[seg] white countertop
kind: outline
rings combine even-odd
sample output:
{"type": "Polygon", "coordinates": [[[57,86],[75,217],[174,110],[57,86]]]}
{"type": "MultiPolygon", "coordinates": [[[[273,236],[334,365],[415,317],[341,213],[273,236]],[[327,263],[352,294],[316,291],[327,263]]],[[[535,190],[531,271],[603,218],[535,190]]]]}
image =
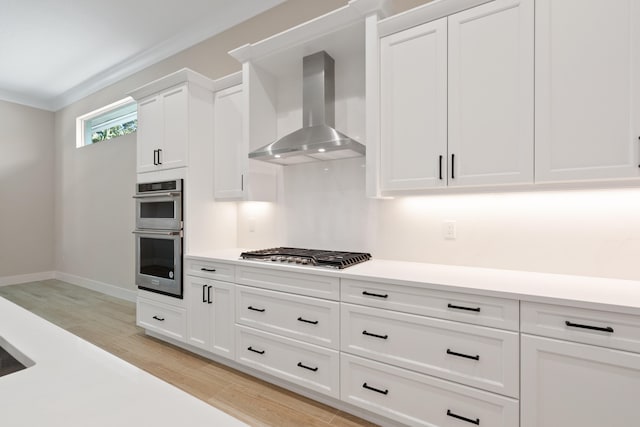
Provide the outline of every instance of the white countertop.
{"type": "Polygon", "coordinates": [[[335,275],[344,279],[365,280],[415,286],[426,286],[430,288],[458,292],[465,292],[483,295],[532,301],[572,305],[579,307],[605,309],[634,314],[640,314],[640,281],[557,274],[423,263],[375,259],[341,270],[321,268],[313,268],[268,262],[241,260],[239,256],[243,249],[235,249],[187,254],[191,258],[208,259],[240,265],[247,265],[324,275],[335,275]]]}
{"type": "Polygon", "coordinates": [[[239,427],[245,424],[200,400],[50,323],[0,297],[0,336],[36,364],[31,367],[0,378],[0,425],[10,427],[78,427],[151,426],[155,427],[198,426],[212,426],[239,427]]]}

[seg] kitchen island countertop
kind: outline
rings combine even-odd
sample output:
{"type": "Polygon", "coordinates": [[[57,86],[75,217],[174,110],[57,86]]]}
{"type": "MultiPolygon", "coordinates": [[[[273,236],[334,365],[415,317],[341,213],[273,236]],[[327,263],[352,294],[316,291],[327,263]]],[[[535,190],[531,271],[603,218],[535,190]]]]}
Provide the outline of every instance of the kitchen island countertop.
{"type": "Polygon", "coordinates": [[[5,299],[0,298],[0,337],[36,364],[0,378],[0,424],[7,427],[86,427],[140,426],[169,427],[187,425],[191,427],[210,426],[241,427],[245,424],[200,400],[35,315],[5,299]]]}

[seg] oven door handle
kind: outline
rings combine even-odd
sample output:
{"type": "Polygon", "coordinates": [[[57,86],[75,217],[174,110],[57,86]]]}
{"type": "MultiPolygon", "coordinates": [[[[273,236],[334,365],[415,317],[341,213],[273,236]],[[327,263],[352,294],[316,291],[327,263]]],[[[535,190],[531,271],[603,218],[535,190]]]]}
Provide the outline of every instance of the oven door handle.
{"type": "Polygon", "coordinates": [[[135,230],[131,233],[136,234],[154,235],[169,236],[182,236],[182,231],[163,231],[143,230],[135,230]]]}
{"type": "Polygon", "coordinates": [[[143,198],[162,197],[177,197],[181,196],[182,193],[178,192],[163,192],[161,193],[137,194],[131,197],[136,198],[143,198]]]}

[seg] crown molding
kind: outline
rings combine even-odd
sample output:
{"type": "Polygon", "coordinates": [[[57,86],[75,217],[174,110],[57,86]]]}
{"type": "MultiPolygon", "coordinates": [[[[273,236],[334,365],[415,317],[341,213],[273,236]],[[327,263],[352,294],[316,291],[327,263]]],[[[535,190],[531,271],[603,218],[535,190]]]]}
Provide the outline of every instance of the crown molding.
{"type": "Polygon", "coordinates": [[[0,89],[0,99],[44,110],[57,111],[73,103],[129,76],[197,44],[286,1],[284,0],[263,0],[257,2],[250,15],[247,15],[246,7],[240,3],[229,2],[230,7],[220,11],[224,16],[218,16],[215,21],[203,20],[197,25],[191,26],[187,32],[182,33],[97,74],[57,96],[46,98],[27,95],[13,91],[0,89]]]}

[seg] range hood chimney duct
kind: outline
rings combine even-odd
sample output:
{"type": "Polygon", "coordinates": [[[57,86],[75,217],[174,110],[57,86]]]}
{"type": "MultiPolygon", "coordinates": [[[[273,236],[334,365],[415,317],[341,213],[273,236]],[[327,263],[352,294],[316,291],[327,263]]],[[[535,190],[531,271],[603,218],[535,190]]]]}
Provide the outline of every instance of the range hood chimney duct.
{"type": "Polygon", "coordinates": [[[321,51],[303,58],[303,127],[296,131],[276,141],[249,153],[249,158],[285,165],[310,162],[320,160],[329,160],[361,156],[365,154],[365,146],[343,134],[335,129],[335,93],[334,60],[325,51],[321,51]]]}

